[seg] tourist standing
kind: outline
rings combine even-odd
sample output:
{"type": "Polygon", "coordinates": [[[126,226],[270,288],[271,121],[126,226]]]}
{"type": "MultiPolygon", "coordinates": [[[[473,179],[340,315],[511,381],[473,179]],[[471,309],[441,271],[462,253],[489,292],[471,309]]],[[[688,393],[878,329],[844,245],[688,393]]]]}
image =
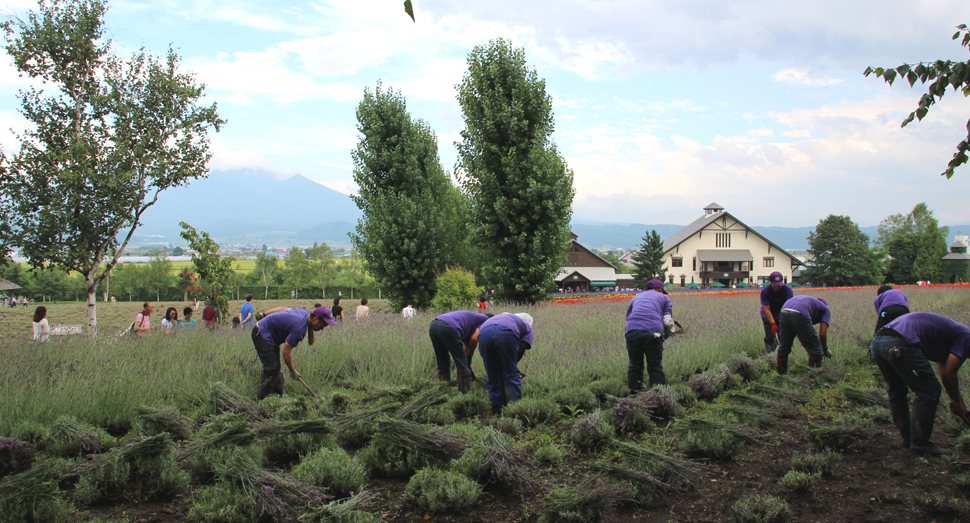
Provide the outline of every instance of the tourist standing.
{"type": "Polygon", "coordinates": [[[406,306],[402,310],[402,316],[405,320],[410,319],[414,317],[416,311],[413,306],[415,302],[412,300],[408,300],[406,306]]]}
{"type": "Polygon", "coordinates": [[[161,332],[164,334],[174,334],[178,324],[178,320],[177,309],[170,307],[165,311],[165,316],[161,322],[161,332]]]}
{"type": "Polygon", "coordinates": [[[369,318],[369,307],[367,306],[368,300],[366,297],[362,298],[359,306],[357,307],[355,316],[357,321],[361,321],[369,318]]]}
{"type": "Polygon", "coordinates": [[[253,300],[253,294],[246,294],[246,302],[242,305],[239,317],[242,328],[251,328],[255,322],[253,300]]]}
{"type": "Polygon", "coordinates": [[[194,328],[196,324],[196,322],[192,317],[194,311],[189,305],[183,309],[183,318],[178,320],[178,325],[180,329],[190,330],[194,328]]]}
{"type": "Polygon", "coordinates": [[[343,307],[339,305],[341,299],[339,296],[333,300],[333,307],[331,308],[333,319],[342,322],[344,318],[343,307]]]}
{"type": "Polygon", "coordinates": [[[33,317],[32,328],[33,326],[33,340],[36,342],[45,342],[49,341],[50,333],[50,325],[48,320],[46,307],[42,306],[38,306],[35,310],[33,317]]]}

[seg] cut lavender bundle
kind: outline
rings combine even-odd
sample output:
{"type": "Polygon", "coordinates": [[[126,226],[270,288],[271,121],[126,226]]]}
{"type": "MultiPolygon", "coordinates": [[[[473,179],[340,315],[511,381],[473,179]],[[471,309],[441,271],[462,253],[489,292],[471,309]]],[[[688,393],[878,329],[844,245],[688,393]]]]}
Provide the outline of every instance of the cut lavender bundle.
{"type": "Polygon", "coordinates": [[[180,413],[176,408],[172,407],[159,409],[145,406],[140,406],[136,408],[137,417],[141,420],[143,425],[148,429],[155,432],[168,432],[175,440],[187,440],[191,438],[191,434],[198,428],[198,424],[180,413]]]}
{"type": "Polygon", "coordinates": [[[694,377],[688,382],[688,386],[695,391],[699,399],[711,400],[735,385],[735,379],[730,370],[724,365],[718,365],[718,366],[708,370],[694,377]]]}
{"type": "Polygon", "coordinates": [[[697,481],[701,476],[701,467],[696,463],[677,456],[670,455],[629,442],[616,442],[618,449],[623,456],[626,463],[635,470],[647,473],[661,479],[666,483],[673,486],[682,485],[689,485],[697,481]]]}
{"type": "Polygon", "coordinates": [[[63,416],[54,422],[51,433],[53,441],[53,450],[55,454],[67,457],[80,456],[100,452],[114,440],[102,431],[82,422],[71,416],[63,416]]]}
{"type": "Polygon", "coordinates": [[[257,404],[248,400],[231,389],[224,382],[217,381],[212,384],[209,393],[209,399],[215,407],[218,412],[230,412],[247,414],[253,416],[259,415],[259,408],[257,404]]]}
{"type": "Polygon", "coordinates": [[[620,503],[636,501],[636,497],[632,484],[625,482],[615,482],[605,481],[602,475],[597,474],[586,479],[575,485],[566,485],[553,489],[545,499],[543,513],[540,517],[540,522],[552,523],[581,521],[586,522],[599,521],[614,510],[620,503]]]}
{"type": "Polygon", "coordinates": [[[535,492],[539,483],[529,474],[530,464],[522,452],[514,447],[509,436],[491,427],[484,427],[478,437],[454,465],[455,470],[480,483],[498,483],[511,493],[520,494],[535,492]]]}
{"type": "Polygon", "coordinates": [[[11,474],[21,472],[29,467],[34,458],[35,448],[33,444],[13,438],[0,437],[0,478],[11,474]]]}
{"type": "Polygon", "coordinates": [[[412,398],[397,410],[397,416],[404,419],[413,420],[430,408],[447,402],[449,398],[444,386],[440,384],[434,384],[429,387],[412,398]]]}
{"type": "Polygon", "coordinates": [[[259,438],[277,435],[283,435],[307,433],[320,434],[327,434],[333,431],[329,421],[322,419],[317,420],[295,421],[278,422],[266,420],[259,421],[249,424],[259,438]]]}
{"type": "Polygon", "coordinates": [[[650,474],[612,463],[597,461],[590,464],[590,470],[619,482],[624,482],[632,485],[637,496],[636,502],[641,505],[649,505],[655,503],[659,497],[676,489],[650,474]]]}
{"type": "Polygon", "coordinates": [[[800,391],[791,389],[774,387],[760,383],[754,383],[748,388],[749,392],[777,400],[785,401],[797,404],[803,404],[807,402],[807,398],[805,393],[800,391]]]}

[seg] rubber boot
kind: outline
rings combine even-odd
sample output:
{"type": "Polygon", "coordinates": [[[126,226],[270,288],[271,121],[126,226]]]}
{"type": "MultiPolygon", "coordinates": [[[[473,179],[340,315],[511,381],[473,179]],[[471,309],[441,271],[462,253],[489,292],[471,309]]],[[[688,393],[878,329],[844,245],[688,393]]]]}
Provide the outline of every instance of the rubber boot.
{"type": "Polygon", "coordinates": [[[439,374],[439,380],[442,381],[450,381],[450,373],[441,373],[443,374],[439,374]]]}
{"type": "Polygon", "coordinates": [[[778,357],[776,359],[777,373],[780,375],[786,375],[788,371],[788,358],[782,358],[778,357]]]}
{"type": "Polygon", "coordinates": [[[912,404],[912,411],[911,418],[912,422],[911,431],[911,441],[910,450],[916,452],[921,452],[933,455],[942,455],[948,453],[948,450],[942,448],[929,441],[932,434],[935,421],[937,406],[937,402],[926,405],[916,402],[912,404]]]}
{"type": "Polygon", "coordinates": [[[902,447],[908,449],[911,444],[911,432],[910,409],[909,401],[906,398],[894,400],[890,402],[890,408],[894,424],[898,430],[902,439],[902,447]]]}
{"type": "Polygon", "coordinates": [[[808,367],[813,368],[818,368],[822,367],[822,359],[821,357],[809,356],[808,361],[808,367]]]}
{"type": "Polygon", "coordinates": [[[459,391],[463,394],[467,393],[470,389],[471,385],[471,370],[464,370],[466,371],[459,370],[457,376],[458,383],[458,387],[459,391]]]}

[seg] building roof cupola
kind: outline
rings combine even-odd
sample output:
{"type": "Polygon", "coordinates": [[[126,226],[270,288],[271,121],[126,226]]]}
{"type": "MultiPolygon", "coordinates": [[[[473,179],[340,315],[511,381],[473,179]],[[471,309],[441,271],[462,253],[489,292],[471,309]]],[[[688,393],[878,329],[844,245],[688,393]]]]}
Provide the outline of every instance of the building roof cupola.
{"type": "Polygon", "coordinates": [[[717,203],[712,202],[704,208],[705,216],[710,216],[719,212],[721,212],[725,209],[717,203]]]}

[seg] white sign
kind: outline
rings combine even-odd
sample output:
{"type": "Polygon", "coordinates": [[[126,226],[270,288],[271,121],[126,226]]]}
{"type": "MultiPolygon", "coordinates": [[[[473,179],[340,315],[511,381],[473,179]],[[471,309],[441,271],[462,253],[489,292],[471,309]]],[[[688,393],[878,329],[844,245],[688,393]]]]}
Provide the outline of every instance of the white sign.
{"type": "Polygon", "coordinates": [[[52,335],[63,335],[82,334],[82,325],[52,325],[50,333],[52,335]]]}

